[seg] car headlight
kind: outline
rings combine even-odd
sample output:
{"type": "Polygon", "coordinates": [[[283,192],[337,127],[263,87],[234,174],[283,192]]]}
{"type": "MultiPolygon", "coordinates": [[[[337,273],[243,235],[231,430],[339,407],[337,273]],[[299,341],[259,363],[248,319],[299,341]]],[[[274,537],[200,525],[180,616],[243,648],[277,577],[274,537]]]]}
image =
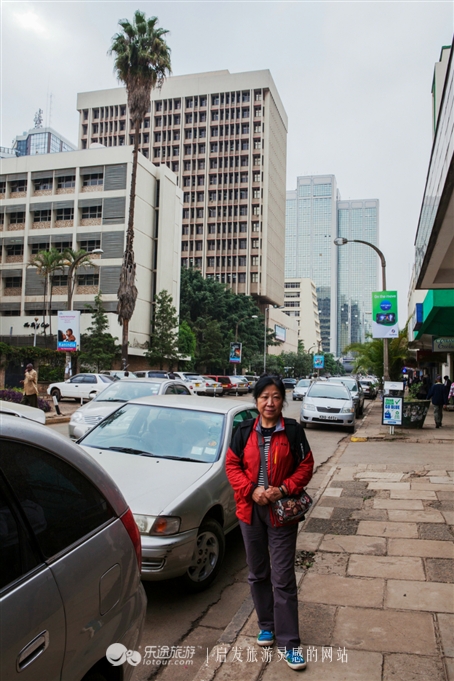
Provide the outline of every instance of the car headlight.
{"type": "Polygon", "coordinates": [[[341,413],[353,413],[355,412],[355,408],[353,407],[344,407],[341,409],[341,413]]]}
{"type": "Polygon", "coordinates": [[[79,422],[84,422],[84,415],[78,411],[76,411],[71,417],[70,422],[73,423],[77,423],[75,422],[81,423],[79,422]]]}
{"type": "Polygon", "coordinates": [[[314,404],[310,403],[303,402],[303,409],[305,409],[311,411],[316,411],[316,407],[314,404]]]}
{"type": "Polygon", "coordinates": [[[155,516],[139,515],[134,515],[134,518],[138,527],[140,534],[145,535],[151,535],[158,536],[175,534],[179,532],[181,521],[181,519],[177,517],[155,516]]]}

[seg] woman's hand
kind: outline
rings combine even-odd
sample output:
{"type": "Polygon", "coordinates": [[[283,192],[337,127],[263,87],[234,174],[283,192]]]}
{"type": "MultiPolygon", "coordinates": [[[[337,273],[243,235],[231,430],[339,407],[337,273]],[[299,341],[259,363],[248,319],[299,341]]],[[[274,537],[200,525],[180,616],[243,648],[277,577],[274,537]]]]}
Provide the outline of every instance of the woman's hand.
{"type": "Polygon", "coordinates": [[[283,495],[278,487],[273,487],[269,486],[267,490],[265,490],[265,495],[269,502],[270,503],[274,502],[282,498],[284,496],[283,495]]]}
{"type": "Polygon", "coordinates": [[[269,490],[265,490],[264,486],[259,486],[254,489],[252,496],[252,500],[259,505],[265,505],[269,504],[269,500],[267,497],[267,491],[269,490]]]}

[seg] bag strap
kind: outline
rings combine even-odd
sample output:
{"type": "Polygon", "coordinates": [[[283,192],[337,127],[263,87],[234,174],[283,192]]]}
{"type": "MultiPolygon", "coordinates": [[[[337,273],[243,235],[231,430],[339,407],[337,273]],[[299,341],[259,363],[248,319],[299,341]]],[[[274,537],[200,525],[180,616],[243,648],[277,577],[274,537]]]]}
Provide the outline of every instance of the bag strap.
{"type": "Polygon", "coordinates": [[[263,472],[264,480],[264,485],[265,489],[268,489],[269,485],[267,470],[265,453],[264,448],[264,439],[261,433],[257,431],[258,445],[259,447],[261,464],[263,472]]]}

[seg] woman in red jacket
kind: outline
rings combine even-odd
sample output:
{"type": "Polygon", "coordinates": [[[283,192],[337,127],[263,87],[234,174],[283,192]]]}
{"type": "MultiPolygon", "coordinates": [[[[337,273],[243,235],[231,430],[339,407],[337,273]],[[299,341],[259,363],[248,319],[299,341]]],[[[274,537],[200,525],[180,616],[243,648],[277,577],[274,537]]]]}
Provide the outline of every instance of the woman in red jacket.
{"type": "Polygon", "coordinates": [[[279,648],[285,649],[285,660],[292,669],[303,669],[307,666],[301,652],[298,625],[298,612],[297,589],[294,565],[298,523],[278,525],[271,504],[284,496],[300,494],[311,478],[313,470],[313,458],[303,428],[293,419],[284,419],[282,413],[285,397],[285,386],[278,377],[264,376],[258,380],[254,389],[254,396],[260,416],[254,421],[245,421],[237,428],[227,455],[226,472],[234,491],[237,513],[245,545],[249,572],[248,579],[258,619],[259,631],[257,643],[262,646],[271,646],[276,639],[279,648]],[[269,486],[265,488],[265,478],[262,470],[259,445],[262,438],[269,486]]]}

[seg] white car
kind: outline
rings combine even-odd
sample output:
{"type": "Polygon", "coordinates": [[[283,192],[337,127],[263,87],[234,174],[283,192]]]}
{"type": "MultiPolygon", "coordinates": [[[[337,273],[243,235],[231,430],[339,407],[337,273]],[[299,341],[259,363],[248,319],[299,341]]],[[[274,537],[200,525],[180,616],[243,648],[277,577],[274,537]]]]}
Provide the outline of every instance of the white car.
{"type": "Polygon", "coordinates": [[[231,393],[240,394],[247,394],[249,391],[249,383],[248,379],[244,376],[238,375],[230,375],[228,377],[232,385],[231,393]]]}
{"type": "Polygon", "coordinates": [[[45,413],[40,409],[8,401],[0,400],[0,420],[2,414],[7,414],[21,418],[23,418],[34,421],[38,423],[45,424],[45,413]]]}
{"type": "Polygon", "coordinates": [[[172,375],[184,381],[193,395],[201,395],[205,394],[206,383],[201,375],[199,375],[194,372],[181,372],[177,371],[172,373],[172,375]]]}
{"type": "Polygon", "coordinates": [[[105,374],[80,373],[65,381],[50,384],[47,390],[48,394],[56,397],[58,401],[65,398],[73,399],[76,401],[93,399],[97,394],[101,392],[114,382],[113,378],[105,374]]]}
{"type": "Polygon", "coordinates": [[[300,379],[293,389],[292,397],[293,401],[299,400],[303,400],[311,384],[311,379],[300,379]]]}
{"type": "Polygon", "coordinates": [[[72,414],[69,425],[69,435],[71,439],[78,439],[84,435],[107,416],[117,409],[120,404],[142,397],[158,395],[190,395],[189,389],[183,382],[178,380],[158,378],[132,379],[125,378],[115,382],[109,386],[91,401],[80,408],[72,414]]]}

